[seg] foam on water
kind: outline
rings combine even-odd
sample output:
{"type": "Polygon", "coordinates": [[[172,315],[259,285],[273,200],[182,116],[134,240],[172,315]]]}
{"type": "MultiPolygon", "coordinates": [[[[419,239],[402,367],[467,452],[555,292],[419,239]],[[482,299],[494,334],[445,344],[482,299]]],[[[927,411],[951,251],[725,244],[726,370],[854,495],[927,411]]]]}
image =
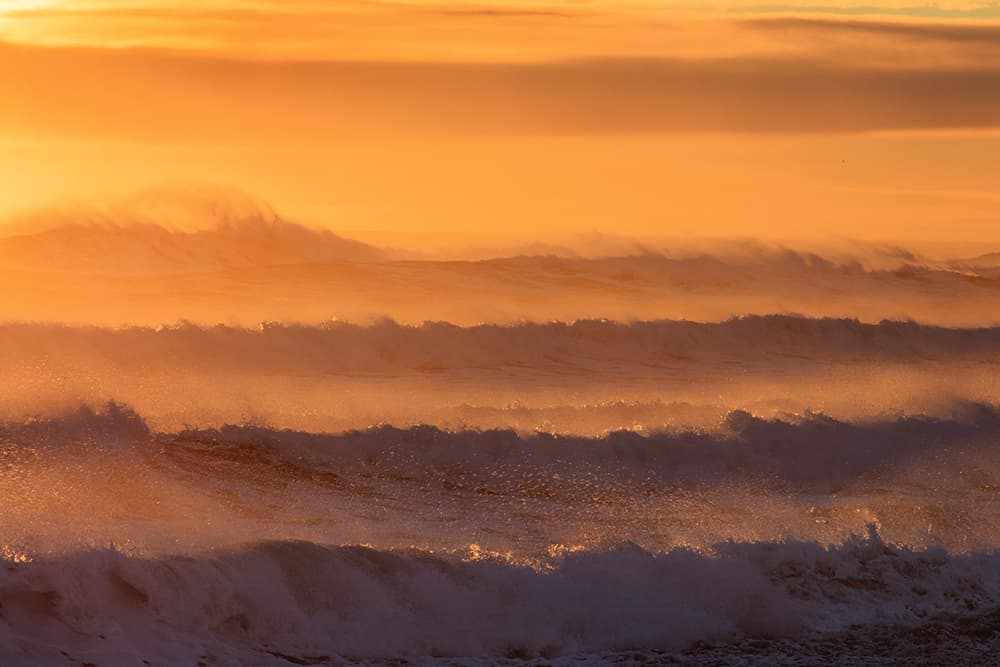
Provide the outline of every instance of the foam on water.
{"type": "Polygon", "coordinates": [[[901,632],[944,619],[959,628],[958,618],[974,618],[993,611],[1000,588],[998,555],[952,556],[942,550],[916,551],[886,545],[872,529],[867,538],[855,537],[833,547],[795,541],[719,544],[701,553],[683,548],[652,554],[633,546],[560,554],[527,565],[476,551],[447,554],[379,551],[361,547],[327,547],[305,542],[268,542],[198,556],[143,558],[111,550],[89,550],[60,557],[8,563],[0,573],[0,653],[8,664],[59,664],[64,658],[104,665],[176,664],[201,660],[214,664],[328,664],[343,659],[472,656],[547,658],[633,649],[679,651],[699,642],[727,642],[748,636],[774,639],[798,639],[834,635],[856,625],[895,627],[901,632]]]}
{"type": "Polygon", "coordinates": [[[8,398],[26,396],[27,408],[4,404],[0,428],[0,664],[274,664],[480,661],[605,662],[639,651],[645,661],[740,664],[757,641],[801,656],[834,642],[843,657],[858,640],[917,647],[928,636],[961,653],[936,662],[969,663],[992,647],[1000,590],[1000,415],[993,372],[1000,346],[996,328],[950,329],[917,324],[776,316],[741,318],[718,323],[589,321],[508,326],[350,324],[99,329],[16,324],[0,328],[8,398]],[[241,417],[231,397],[242,390],[297,414],[285,424],[241,417]],[[899,373],[888,399],[858,397],[861,386],[890,367],[899,373]],[[812,396],[839,394],[850,411],[809,410],[812,396]],[[139,399],[138,411],[120,402],[88,408],[113,391],[139,399]],[[345,413],[347,389],[377,426],[345,413]],[[708,380],[743,386],[742,393],[713,394],[708,380]],[[308,428],[328,409],[339,429],[308,428]],[[673,402],[671,396],[694,397],[700,391],[711,400],[673,402]],[[504,404],[503,386],[525,402],[504,404]],[[185,412],[183,400],[216,412],[185,412]]]}

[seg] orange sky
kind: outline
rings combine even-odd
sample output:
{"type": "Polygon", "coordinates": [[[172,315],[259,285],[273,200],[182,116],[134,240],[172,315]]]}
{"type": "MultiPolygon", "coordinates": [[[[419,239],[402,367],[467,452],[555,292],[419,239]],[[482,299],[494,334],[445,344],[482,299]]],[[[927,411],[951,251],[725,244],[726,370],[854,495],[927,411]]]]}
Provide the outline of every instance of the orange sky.
{"type": "Polygon", "coordinates": [[[292,216],[335,229],[481,231],[528,234],[596,231],[663,236],[855,237],[859,238],[1000,241],[1000,67],[1000,3],[844,2],[813,3],[616,1],[612,2],[348,2],[36,1],[0,1],[0,215],[66,201],[104,200],[155,186],[192,184],[242,188],[292,216]]]}

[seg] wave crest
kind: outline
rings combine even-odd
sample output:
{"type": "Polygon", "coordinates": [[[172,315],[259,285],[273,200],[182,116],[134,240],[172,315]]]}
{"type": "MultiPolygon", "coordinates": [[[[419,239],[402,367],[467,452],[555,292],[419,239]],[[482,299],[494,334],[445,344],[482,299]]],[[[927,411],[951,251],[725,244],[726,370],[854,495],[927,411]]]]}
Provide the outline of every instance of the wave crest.
{"type": "Polygon", "coordinates": [[[564,436],[545,433],[522,434],[506,429],[450,431],[427,425],[400,428],[384,425],[337,434],[309,433],[249,424],[152,434],[142,418],[129,408],[112,403],[100,412],[84,407],[64,417],[0,425],[0,441],[19,443],[24,448],[41,445],[57,451],[59,447],[92,442],[112,451],[116,443],[175,459],[228,462],[241,466],[260,466],[275,475],[287,474],[319,479],[326,473],[365,477],[416,477],[478,492],[512,492],[529,482],[536,493],[540,485],[566,489],[598,479],[655,480],[659,483],[708,484],[727,477],[771,480],[817,490],[828,489],[857,478],[936,461],[946,467],[949,459],[964,455],[964,464],[983,465],[972,483],[1000,489],[1000,469],[985,464],[1000,438],[1000,407],[963,403],[946,416],[916,415],[847,422],[815,412],[765,420],[744,410],[731,411],[715,429],[652,432],[615,431],[600,437],[564,436]]]}
{"type": "Polygon", "coordinates": [[[628,322],[601,320],[462,327],[438,321],[410,327],[386,319],[370,326],[335,322],[312,326],[263,322],[256,330],[230,326],[202,327],[191,323],[155,328],[95,328],[32,324],[0,325],[0,359],[14,366],[36,359],[71,365],[99,361],[120,368],[208,368],[263,372],[326,373],[443,372],[451,369],[512,370],[524,368],[561,373],[574,369],[593,372],[631,366],[647,368],[684,367],[697,362],[730,362],[785,364],[959,360],[994,362],[1000,357],[1000,327],[959,329],[888,320],[873,325],[856,320],[775,315],[742,317],[716,323],[667,320],[628,322]]]}
{"type": "Polygon", "coordinates": [[[708,554],[681,548],[654,554],[631,546],[562,554],[541,568],[491,558],[382,551],[359,547],[329,547],[303,542],[267,542],[205,556],[147,558],[103,550],[39,559],[0,570],[0,596],[6,619],[0,627],[0,653],[9,660],[42,659],[61,650],[78,657],[112,657],[96,638],[114,636],[115,649],[139,656],[169,655],[194,659],[208,654],[224,661],[315,658],[317,663],[340,657],[467,656],[529,658],[635,649],[679,651],[699,642],[736,642],[745,636],[783,639],[816,636],[834,637],[854,624],[895,627],[900,631],[936,623],[953,628],[991,610],[1000,591],[997,555],[957,556],[941,551],[916,551],[887,545],[874,532],[831,547],[797,541],[721,544],[708,554]]]}

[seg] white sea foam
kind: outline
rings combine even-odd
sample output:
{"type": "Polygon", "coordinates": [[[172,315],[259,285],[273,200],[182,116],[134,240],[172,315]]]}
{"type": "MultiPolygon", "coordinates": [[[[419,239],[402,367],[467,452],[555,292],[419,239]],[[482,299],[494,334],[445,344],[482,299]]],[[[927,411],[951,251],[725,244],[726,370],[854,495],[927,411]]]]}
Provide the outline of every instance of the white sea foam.
{"type": "Polygon", "coordinates": [[[718,545],[707,554],[681,549],[652,554],[630,546],[560,555],[533,567],[471,552],[448,555],[380,551],[357,547],[328,547],[302,542],[270,542],[193,557],[142,558],[102,549],[9,565],[0,574],[0,653],[8,665],[48,664],[64,659],[114,666],[206,661],[210,664],[282,664],[285,659],[326,664],[347,657],[546,657],[633,649],[677,651],[699,642],[735,641],[742,637],[798,638],[842,632],[857,624],[893,626],[903,631],[951,614],[951,624],[992,611],[1000,590],[997,555],[953,556],[942,551],[916,552],[886,545],[874,532],[830,548],[799,542],[718,545]]]}

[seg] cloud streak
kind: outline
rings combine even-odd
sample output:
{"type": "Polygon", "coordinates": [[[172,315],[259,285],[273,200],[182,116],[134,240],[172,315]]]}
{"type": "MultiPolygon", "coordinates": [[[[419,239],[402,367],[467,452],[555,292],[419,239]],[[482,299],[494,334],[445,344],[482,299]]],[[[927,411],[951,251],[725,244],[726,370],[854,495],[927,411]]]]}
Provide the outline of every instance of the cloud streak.
{"type": "Polygon", "coordinates": [[[852,37],[873,36],[904,39],[925,42],[929,40],[952,43],[956,45],[983,44],[1000,48],[1000,25],[992,22],[983,24],[940,22],[902,22],[867,20],[853,20],[794,17],[766,18],[757,17],[740,21],[741,26],[749,29],[785,35],[798,32],[813,35],[852,37]]]}
{"type": "Polygon", "coordinates": [[[606,134],[670,132],[839,133],[995,127],[1000,124],[1000,68],[990,65],[942,68],[893,68],[850,66],[797,58],[687,59],[601,59],[529,64],[289,62],[255,62],[165,52],[27,48],[0,46],[3,59],[13,65],[0,72],[0,82],[9,101],[0,111],[0,127],[25,135],[50,134],[203,141],[300,140],[351,135],[359,132],[475,134],[606,134]]]}
{"type": "Polygon", "coordinates": [[[907,5],[892,5],[885,3],[872,2],[866,3],[816,4],[809,5],[800,3],[747,5],[739,7],[733,7],[731,11],[738,11],[750,14],[842,15],[851,16],[862,16],[869,15],[931,18],[992,19],[1000,18],[1000,4],[987,2],[971,3],[931,3],[907,5]]]}

